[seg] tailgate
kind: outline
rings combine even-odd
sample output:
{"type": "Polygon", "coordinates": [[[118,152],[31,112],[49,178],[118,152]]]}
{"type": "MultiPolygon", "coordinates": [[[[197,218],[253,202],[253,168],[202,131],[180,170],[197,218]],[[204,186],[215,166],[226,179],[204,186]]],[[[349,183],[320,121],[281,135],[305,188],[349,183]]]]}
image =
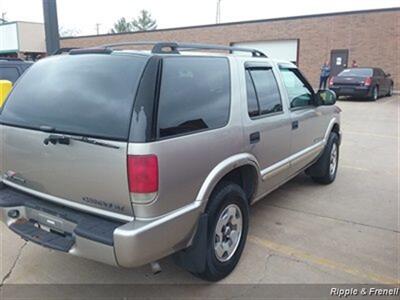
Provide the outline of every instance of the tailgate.
{"type": "Polygon", "coordinates": [[[48,137],[49,133],[7,126],[3,126],[2,153],[2,168],[9,182],[18,187],[30,189],[34,192],[44,193],[50,199],[55,197],[58,202],[65,200],[108,211],[130,216],[133,214],[129,194],[126,164],[127,142],[106,142],[119,147],[118,149],[99,146],[72,140],[69,145],[57,144],[44,145],[44,140],[48,137]]]}

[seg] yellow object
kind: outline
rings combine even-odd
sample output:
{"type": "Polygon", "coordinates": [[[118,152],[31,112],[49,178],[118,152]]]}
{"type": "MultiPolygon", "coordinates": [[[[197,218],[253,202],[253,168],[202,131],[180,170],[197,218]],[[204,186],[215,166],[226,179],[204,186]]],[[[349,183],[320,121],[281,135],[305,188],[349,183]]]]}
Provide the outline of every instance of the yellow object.
{"type": "Polygon", "coordinates": [[[2,107],[8,95],[12,88],[12,84],[10,81],[6,80],[0,80],[0,108],[2,107]]]}

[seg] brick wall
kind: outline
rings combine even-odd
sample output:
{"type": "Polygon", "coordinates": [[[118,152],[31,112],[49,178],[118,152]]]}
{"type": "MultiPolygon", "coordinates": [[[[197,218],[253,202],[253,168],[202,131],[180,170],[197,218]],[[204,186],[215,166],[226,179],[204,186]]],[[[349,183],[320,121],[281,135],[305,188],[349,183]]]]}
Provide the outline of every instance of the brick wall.
{"type": "Polygon", "coordinates": [[[319,73],[320,65],[326,60],[330,58],[330,50],[335,49],[349,49],[349,65],[354,58],[360,66],[374,66],[383,68],[385,72],[391,73],[395,83],[395,89],[400,91],[400,8],[393,10],[370,11],[340,14],[332,14],[323,16],[293,18],[226,24],[219,25],[181,28],[123,34],[65,38],[61,40],[62,47],[87,47],[111,43],[133,41],[148,40],[196,42],[228,45],[233,42],[260,41],[294,39],[299,39],[299,66],[311,82],[316,86],[319,79],[319,73]]]}

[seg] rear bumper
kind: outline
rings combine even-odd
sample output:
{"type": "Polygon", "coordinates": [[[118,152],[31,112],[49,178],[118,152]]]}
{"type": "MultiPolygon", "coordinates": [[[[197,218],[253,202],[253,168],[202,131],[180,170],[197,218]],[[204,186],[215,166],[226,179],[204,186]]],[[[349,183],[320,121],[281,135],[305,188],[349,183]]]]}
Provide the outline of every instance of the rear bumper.
{"type": "Polygon", "coordinates": [[[370,96],[371,92],[370,87],[360,86],[333,86],[329,87],[329,89],[335,92],[337,96],[342,96],[361,97],[366,97],[370,96]]]}
{"type": "Polygon", "coordinates": [[[0,220],[12,230],[24,238],[46,247],[115,266],[126,267],[136,267],[159,259],[187,247],[192,236],[201,212],[200,203],[196,202],[162,217],[150,220],[136,220],[126,223],[106,219],[48,202],[4,186],[0,190],[0,220]],[[22,233],[20,223],[28,224],[29,228],[22,233]],[[29,233],[34,231],[41,231],[45,237],[39,240],[37,233],[29,233]],[[69,244],[62,242],[63,238],[74,241],[69,244]],[[60,244],[68,246],[61,249],[60,244]],[[47,228],[44,230],[40,230],[36,227],[47,228]],[[63,235],[54,233],[62,231],[63,235]],[[15,211],[19,211],[16,217],[15,211]]]}

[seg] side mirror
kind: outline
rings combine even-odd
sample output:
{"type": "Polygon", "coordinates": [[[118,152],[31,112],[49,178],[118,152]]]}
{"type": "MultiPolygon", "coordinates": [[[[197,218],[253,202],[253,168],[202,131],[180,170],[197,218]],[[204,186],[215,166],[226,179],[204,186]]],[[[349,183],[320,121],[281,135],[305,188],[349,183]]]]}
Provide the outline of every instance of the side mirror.
{"type": "Polygon", "coordinates": [[[321,90],[317,92],[317,96],[319,100],[319,105],[324,105],[326,106],[333,105],[336,103],[337,97],[334,91],[330,90],[321,90]]]}
{"type": "Polygon", "coordinates": [[[386,77],[391,77],[391,74],[390,73],[386,73],[385,76],[386,77]]]}
{"type": "Polygon", "coordinates": [[[12,82],[11,82],[7,80],[0,80],[0,108],[2,107],[8,95],[12,88],[12,82]]]}

